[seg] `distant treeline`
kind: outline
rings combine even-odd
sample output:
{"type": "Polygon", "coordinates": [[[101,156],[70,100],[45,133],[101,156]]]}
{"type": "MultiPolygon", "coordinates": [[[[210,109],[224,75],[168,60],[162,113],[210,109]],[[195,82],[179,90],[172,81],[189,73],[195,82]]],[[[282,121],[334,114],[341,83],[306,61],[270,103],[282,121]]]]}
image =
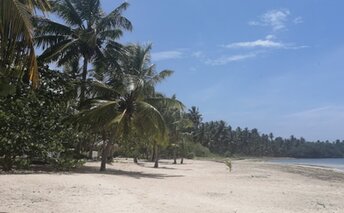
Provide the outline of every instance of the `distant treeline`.
{"type": "Polygon", "coordinates": [[[336,140],[335,142],[323,141],[311,142],[307,141],[303,138],[297,138],[291,135],[289,138],[275,137],[272,133],[268,134],[260,134],[257,129],[253,129],[249,130],[248,128],[242,129],[238,127],[234,130],[223,121],[213,121],[209,122],[201,123],[194,135],[196,140],[200,142],[204,146],[210,149],[211,152],[223,155],[230,156],[236,155],[255,156],[287,157],[304,158],[321,158],[344,157],[344,141],[336,140]]]}

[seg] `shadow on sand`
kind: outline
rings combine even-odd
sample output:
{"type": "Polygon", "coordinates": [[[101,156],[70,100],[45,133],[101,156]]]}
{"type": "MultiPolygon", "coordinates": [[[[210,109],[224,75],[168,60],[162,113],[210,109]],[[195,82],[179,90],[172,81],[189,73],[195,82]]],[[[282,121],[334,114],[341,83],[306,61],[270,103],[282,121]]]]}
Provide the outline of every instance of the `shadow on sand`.
{"type": "MultiPolygon", "coordinates": [[[[153,173],[138,171],[128,171],[117,169],[111,168],[107,168],[104,172],[99,171],[99,167],[95,166],[85,165],[79,168],[68,171],[59,171],[55,170],[50,167],[46,166],[37,166],[33,165],[30,170],[13,170],[8,172],[4,172],[0,170],[0,175],[30,175],[47,174],[62,175],[85,174],[93,174],[106,175],[125,176],[138,179],[143,178],[147,178],[160,179],[171,178],[182,177],[185,175],[171,175],[159,173],[153,173]]],[[[164,167],[160,167],[156,170],[163,169],[174,169],[176,168],[164,167]]],[[[142,165],[138,164],[139,166],[146,167],[142,163],[142,165]]]]}
{"type": "Polygon", "coordinates": [[[84,167],[75,170],[70,173],[89,174],[93,174],[108,175],[125,176],[134,178],[138,179],[143,178],[147,178],[160,179],[169,178],[182,177],[185,175],[170,175],[158,173],[150,173],[138,171],[127,171],[118,169],[108,168],[104,172],[100,172],[98,167],[88,166],[82,166],[84,167]]]}

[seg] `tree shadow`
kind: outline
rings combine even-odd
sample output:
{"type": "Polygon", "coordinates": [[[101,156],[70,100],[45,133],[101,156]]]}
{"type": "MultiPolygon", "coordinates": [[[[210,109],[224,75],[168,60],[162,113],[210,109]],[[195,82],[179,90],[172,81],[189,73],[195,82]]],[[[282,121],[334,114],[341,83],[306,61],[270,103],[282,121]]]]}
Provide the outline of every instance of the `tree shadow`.
{"type": "Polygon", "coordinates": [[[98,167],[86,166],[82,166],[84,167],[75,170],[70,173],[89,174],[95,174],[110,175],[121,176],[125,176],[137,179],[146,178],[160,179],[169,178],[180,177],[184,177],[184,175],[170,175],[158,173],[149,173],[137,171],[127,171],[118,169],[108,168],[104,171],[100,172],[98,167]]]}
{"type": "MultiPolygon", "coordinates": [[[[178,177],[184,177],[184,175],[172,175],[160,173],[150,173],[139,171],[128,171],[119,169],[111,168],[110,164],[106,171],[99,171],[99,167],[94,165],[83,165],[82,167],[69,170],[65,171],[61,170],[57,170],[48,165],[33,165],[27,170],[14,170],[7,172],[0,170],[0,175],[35,175],[42,174],[61,175],[84,174],[97,174],[108,175],[125,176],[138,179],[143,178],[149,178],[160,179],[178,177]]],[[[159,168],[161,171],[166,170],[189,170],[191,169],[179,168],[174,168],[167,165],[176,165],[169,162],[159,161],[160,166],[158,168],[154,168],[154,170],[159,171],[159,168]]],[[[148,168],[152,169],[154,165],[147,164],[152,162],[143,161],[135,164],[144,168],[148,168]]],[[[116,162],[119,163],[124,163],[122,162],[116,162]]]]}

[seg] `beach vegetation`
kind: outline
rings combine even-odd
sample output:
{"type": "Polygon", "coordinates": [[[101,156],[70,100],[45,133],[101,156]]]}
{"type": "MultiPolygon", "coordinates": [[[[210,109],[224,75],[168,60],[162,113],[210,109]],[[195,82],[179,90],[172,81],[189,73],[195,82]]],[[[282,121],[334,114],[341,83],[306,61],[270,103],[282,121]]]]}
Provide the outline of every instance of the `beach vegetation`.
{"type": "MultiPolygon", "coordinates": [[[[259,132],[256,128],[233,128],[223,120],[204,121],[199,107],[192,106],[188,109],[175,95],[166,95],[159,92],[157,86],[173,75],[173,71],[168,69],[159,71],[151,59],[153,44],[121,43],[120,39],[133,29],[131,22],[124,14],[129,7],[127,2],[121,3],[110,12],[105,14],[100,0],[29,0],[25,1],[13,0],[1,0],[0,5],[0,166],[1,170],[26,169],[35,164],[47,165],[60,170],[68,170],[81,166],[86,159],[100,160],[100,170],[105,172],[107,163],[112,163],[115,156],[132,157],[137,164],[141,158],[154,162],[154,167],[159,167],[159,158],[168,158],[175,164],[184,163],[184,159],[219,156],[231,157],[235,156],[272,157],[344,157],[344,141],[323,141],[309,142],[302,138],[283,138],[259,132]]],[[[231,161],[225,163],[231,170],[231,161]]]]}

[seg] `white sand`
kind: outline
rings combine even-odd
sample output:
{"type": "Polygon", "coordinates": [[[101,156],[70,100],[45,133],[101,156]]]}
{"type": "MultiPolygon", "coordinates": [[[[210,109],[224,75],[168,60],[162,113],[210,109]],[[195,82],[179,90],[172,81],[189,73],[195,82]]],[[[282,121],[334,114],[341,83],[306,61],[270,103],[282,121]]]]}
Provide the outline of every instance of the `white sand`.
{"type": "Polygon", "coordinates": [[[307,212],[344,212],[344,174],[334,172],[330,170],[293,166],[284,166],[252,161],[233,161],[233,170],[230,174],[227,167],[222,163],[207,161],[196,161],[186,160],[186,164],[180,165],[172,165],[170,161],[164,161],[160,164],[161,168],[157,169],[152,168],[152,163],[144,163],[137,165],[129,161],[122,160],[108,167],[108,172],[104,174],[98,172],[99,163],[87,163],[85,168],[77,172],[67,173],[45,173],[0,175],[0,212],[150,212],[229,212],[245,213],[252,212],[256,213],[307,212]]]}

